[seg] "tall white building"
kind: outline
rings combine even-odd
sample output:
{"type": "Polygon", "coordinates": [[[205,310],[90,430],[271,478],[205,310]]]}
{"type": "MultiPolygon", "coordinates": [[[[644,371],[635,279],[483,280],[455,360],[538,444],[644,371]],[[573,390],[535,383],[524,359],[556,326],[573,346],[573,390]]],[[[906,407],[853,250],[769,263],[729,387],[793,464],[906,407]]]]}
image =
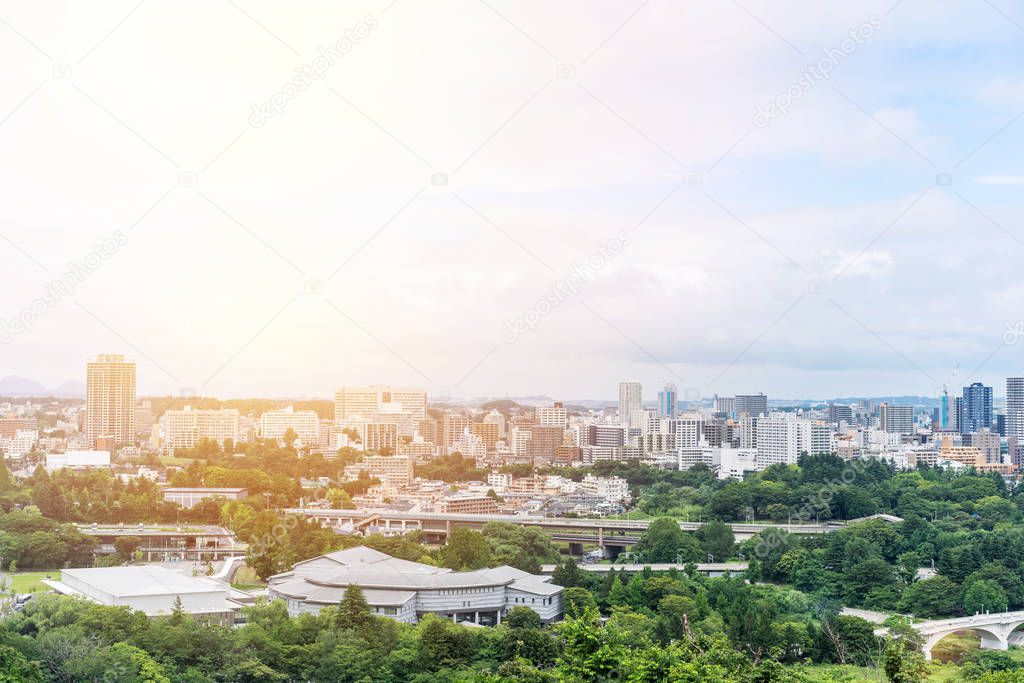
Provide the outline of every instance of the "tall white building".
{"type": "Polygon", "coordinates": [[[829,427],[823,423],[800,419],[794,413],[771,413],[757,421],[757,451],[759,463],[765,466],[778,463],[795,464],[803,451],[812,455],[831,452],[831,435],[829,427]]]}
{"type": "Polygon", "coordinates": [[[202,409],[194,410],[188,405],[181,410],[169,410],[165,412],[162,419],[164,432],[164,451],[172,455],[177,448],[194,448],[203,438],[215,441],[222,446],[228,440],[237,444],[239,433],[239,411],[235,409],[202,409]]]}
{"type": "Polygon", "coordinates": [[[134,443],[135,430],[136,374],[136,363],[125,359],[121,354],[101,354],[87,364],[86,417],[85,433],[90,444],[95,444],[98,438],[109,437],[118,445],[129,445],[134,443]]]}
{"type": "Polygon", "coordinates": [[[704,421],[698,418],[678,418],[670,422],[670,433],[675,434],[675,442],[678,449],[688,449],[697,448],[702,445],[702,441],[704,421]]]}
{"type": "Polygon", "coordinates": [[[1019,465],[1024,464],[1024,377],[1009,377],[1006,381],[1006,411],[1005,434],[1009,443],[1010,462],[1019,465]]]}
{"type": "Polygon", "coordinates": [[[317,443],[319,435],[319,419],[317,413],[311,410],[305,410],[295,411],[292,405],[281,409],[268,411],[260,416],[259,433],[262,438],[271,439],[278,439],[283,438],[288,429],[292,429],[303,443],[308,445],[317,443]]]}
{"type": "Polygon", "coordinates": [[[623,424],[631,427],[640,426],[632,423],[642,411],[642,385],[638,382],[621,382],[619,385],[619,397],[618,410],[620,421],[623,424]]]}

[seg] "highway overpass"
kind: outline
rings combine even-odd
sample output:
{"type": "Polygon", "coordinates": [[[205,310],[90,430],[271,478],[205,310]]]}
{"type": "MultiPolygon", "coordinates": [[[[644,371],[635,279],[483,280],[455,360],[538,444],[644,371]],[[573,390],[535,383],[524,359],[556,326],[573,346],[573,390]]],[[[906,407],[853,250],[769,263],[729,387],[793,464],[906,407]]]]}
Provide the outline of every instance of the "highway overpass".
{"type": "MultiPolygon", "coordinates": [[[[485,515],[405,512],[378,510],[358,510],[299,508],[286,509],[287,514],[301,515],[317,521],[323,526],[349,533],[369,533],[398,534],[416,530],[422,530],[428,541],[443,543],[453,528],[463,527],[479,530],[489,521],[499,521],[524,526],[541,528],[549,532],[555,541],[623,548],[636,543],[652,521],[648,519],[595,519],[507,515],[485,515]]],[[[737,541],[743,541],[768,529],[780,529],[795,534],[824,534],[843,528],[844,522],[815,524],[730,523],[737,541]]],[[[679,521],[679,527],[686,531],[696,531],[702,523],[679,521]]]]}
{"type": "MultiPolygon", "coordinates": [[[[668,571],[672,569],[684,571],[688,565],[675,563],[637,563],[633,564],[619,563],[617,564],[578,564],[579,569],[583,571],[606,574],[612,571],[630,573],[638,573],[649,567],[652,571],[668,571]]],[[[736,576],[741,574],[747,570],[748,562],[742,561],[740,562],[701,563],[695,563],[697,571],[707,576],[717,577],[729,574],[736,576]]],[[[542,564],[541,569],[541,574],[552,574],[558,566],[554,564],[542,564]]]]}

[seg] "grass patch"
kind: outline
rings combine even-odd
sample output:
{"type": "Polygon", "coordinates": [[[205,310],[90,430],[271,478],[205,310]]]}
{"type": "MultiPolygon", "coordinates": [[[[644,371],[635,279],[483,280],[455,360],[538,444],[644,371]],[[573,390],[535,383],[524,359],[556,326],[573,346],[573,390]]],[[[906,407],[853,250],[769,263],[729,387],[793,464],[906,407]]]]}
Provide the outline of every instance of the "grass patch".
{"type": "Polygon", "coordinates": [[[260,590],[266,588],[266,584],[256,584],[236,583],[232,583],[231,587],[236,590],[248,592],[251,591],[260,590]]]}
{"type": "Polygon", "coordinates": [[[161,464],[165,466],[174,466],[187,467],[195,461],[195,459],[189,458],[183,458],[171,456],[161,456],[160,459],[161,464]]]}
{"type": "Polygon", "coordinates": [[[51,571],[29,572],[20,572],[12,575],[8,574],[9,587],[8,592],[20,594],[51,590],[49,587],[42,583],[42,579],[49,578],[60,579],[60,570],[53,570],[51,571]]]}
{"type": "MultiPolygon", "coordinates": [[[[887,681],[884,671],[874,668],[849,665],[821,664],[794,667],[799,671],[815,681],[821,681],[827,683],[883,683],[887,681]]],[[[961,680],[958,666],[951,664],[932,662],[929,666],[928,674],[926,679],[927,683],[950,683],[961,680]]]]}

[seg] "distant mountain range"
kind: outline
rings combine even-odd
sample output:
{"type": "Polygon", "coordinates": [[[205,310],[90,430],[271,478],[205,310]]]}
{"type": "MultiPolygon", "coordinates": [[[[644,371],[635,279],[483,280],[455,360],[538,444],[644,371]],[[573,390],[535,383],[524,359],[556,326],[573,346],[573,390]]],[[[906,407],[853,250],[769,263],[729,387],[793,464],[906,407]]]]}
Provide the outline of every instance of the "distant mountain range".
{"type": "Polygon", "coordinates": [[[47,397],[70,398],[85,398],[86,385],[82,382],[68,381],[63,383],[57,387],[51,389],[34,380],[18,376],[10,375],[0,379],[0,396],[17,397],[47,397]]]}

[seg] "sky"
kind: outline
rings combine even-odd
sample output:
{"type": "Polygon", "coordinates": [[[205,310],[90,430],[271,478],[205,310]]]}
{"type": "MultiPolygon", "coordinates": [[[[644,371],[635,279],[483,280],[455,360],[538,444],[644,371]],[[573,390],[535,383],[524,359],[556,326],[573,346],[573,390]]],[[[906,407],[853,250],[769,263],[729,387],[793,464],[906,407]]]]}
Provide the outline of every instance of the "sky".
{"type": "Polygon", "coordinates": [[[120,352],[138,361],[138,393],[243,396],[328,396],[342,384],[386,383],[426,387],[434,398],[544,394],[557,398],[614,398],[619,380],[641,380],[648,400],[668,381],[687,398],[763,391],[775,398],[923,394],[982,380],[1002,395],[1005,376],[1024,373],[1024,279],[1020,275],[1024,252],[1024,2],[1007,0],[898,0],[831,3],[743,0],[737,2],[473,0],[273,3],[251,0],[61,2],[0,0],[0,375],[23,375],[51,387],[83,377],[88,357],[120,352]]]}

